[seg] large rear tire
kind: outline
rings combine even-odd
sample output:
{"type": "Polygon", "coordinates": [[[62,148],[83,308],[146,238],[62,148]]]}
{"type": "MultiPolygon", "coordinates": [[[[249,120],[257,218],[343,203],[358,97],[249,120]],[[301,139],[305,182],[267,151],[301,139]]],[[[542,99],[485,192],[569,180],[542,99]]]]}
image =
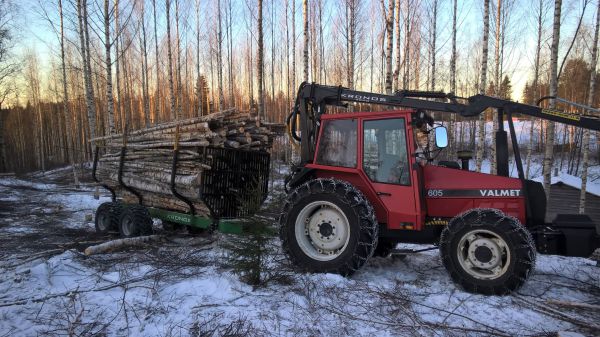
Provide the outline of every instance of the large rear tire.
{"type": "Polygon", "coordinates": [[[121,215],[119,223],[119,231],[121,236],[126,237],[133,237],[152,234],[152,226],[153,222],[146,207],[139,205],[131,205],[124,209],[121,215]]]}
{"type": "Polygon", "coordinates": [[[311,272],[336,273],[346,276],[350,275],[362,267],[373,254],[378,241],[378,224],[375,217],[373,208],[361,192],[349,183],[334,179],[316,179],[309,181],[292,191],[285,202],[280,218],[280,235],[283,249],[293,263],[303,271],[311,272]]]}
{"type": "Polygon", "coordinates": [[[97,232],[102,233],[107,233],[113,231],[117,231],[119,226],[119,221],[122,211],[123,205],[119,202],[105,202],[100,205],[97,209],[95,215],[95,228],[97,232]]]}
{"type": "Polygon", "coordinates": [[[503,214],[500,210],[488,209],[472,209],[452,219],[442,233],[440,241],[440,252],[443,263],[453,280],[469,292],[490,295],[505,295],[520,288],[524,284],[534,268],[536,256],[535,246],[529,231],[522,226],[517,219],[503,214]]]}

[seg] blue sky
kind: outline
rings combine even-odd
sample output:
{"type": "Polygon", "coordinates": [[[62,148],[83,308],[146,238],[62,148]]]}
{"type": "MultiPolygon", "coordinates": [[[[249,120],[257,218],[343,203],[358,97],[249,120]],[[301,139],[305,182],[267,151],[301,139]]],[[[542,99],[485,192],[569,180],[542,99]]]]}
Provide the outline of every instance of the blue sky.
{"type": "MultiPolygon", "coordinates": [[[[525,82],[529,79],[535,51],[535,15],[532,11],[532,4],[538,1],[512,0],[513,4],[509,24],[506,32],[507,36],[505,54],[504,69],[513,82],[513,99],[519,99],[525,82]]],[[[21,12],[17,24],[24,28],[19,31],[19,48],[21,52],[28,48],[33,48],[41,60],[43,68],[47,69],[52,50],[57,51],[57,40],[49,25],[40,15],[40,3],[51,13],[58,12],[51,4],[55,1],[34,0],[24,0],[19,3],[21,12]]],[[[458,5],[458,16],[459,29],[458,36],[459,58],[469,52],[468,47],[476,44],[481,38],[483,0],[459,0],[458,5]]],[[[452,0],[439,0],[440,4],[438,24],[438,48],[437,57],[441,66],[447,63],[450,53],[451,14],[452,0]]],[[[561,52],[563,53],[575,30],[576,22],[584,0],[564,0],[563,9],[563,23],[561,29],[561,52]]],[[[253,4],[253,0],[232,0],[235,14],[234,35],[241,39],[245,39],[245,22],[242,18],[247,8],[247,4],[253,4]]],[[[548,12],[545,19],[545,44],[550,45],[553,5],[553,1],[547,0],[548,12]]],[[[342,0],[324,0],[330,18],[335,21],[335,9],[342,0]]],[[[589,3],[583,24],[591,25],[594,19],[596,3],[589,3]]],[[[380,30],[380,16],[366,19],[364,29],[369,32],[371,24],[376,24],[375,30],[380,30]]],[[[296,0],[297,32],[301,34],[301,23],[302,9],[300,0],[296,0]]],[[[490,42],[490,60],[489,69],[493,71],[493,43],[490,42]]],[[[274,0],[278,11],[282,11],[285,4],[284,0],[274,0]]],[[[421,0],[424,15],[427,15],[427,8],[430,0],[421,0]]],[[[203,12],[204,19],[209,20],[213,13],[204,7],[203,12]]],[[[216,0],[203,0],[201,6],[213,6],[216,0]]],[[[365,3],[363,10],[365,17],[370,16],[369,5],[365,3]]],[[[160,0],[159,16],[163,18],[164,1],[160,0]]],[[[70,10],[69,0],[64,0],[66,10],[70,10]]],[[[193,0],[188,10],[193,11],[193,0]]],[[[270,6],[271,1],[266,1],[266,6],[270,6]]],[[[194,13],[190,13],[192,22],[194,13]]],[[[380,7],[377,0],[375,6],[380,7]]],[[[492,8],[496,2],[492,0],[492,8]]],[[[129,1],[121,0],[122,4],[129,1]]],[[[493,41],[493,31],[490,37],[493,41]]],[[[152,11],[150,6],[147,10],[152,11]]]]}

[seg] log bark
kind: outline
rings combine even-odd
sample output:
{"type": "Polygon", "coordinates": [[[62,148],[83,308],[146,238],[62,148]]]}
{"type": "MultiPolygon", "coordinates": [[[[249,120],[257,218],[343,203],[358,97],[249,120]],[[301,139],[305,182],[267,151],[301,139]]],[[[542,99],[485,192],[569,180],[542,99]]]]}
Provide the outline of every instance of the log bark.
{"type": "Polygon", "coordinates": [[[151,235],[149,236],[143,236],[130,238],[126,238],[109,241],[98,245],[91,246],[86,248],[84,252],[86,256],[94,255],[99,254],[121,250],[125,248],[145,246],[147,243],[160,241],[164,237],[159,235],[151,235]]]}

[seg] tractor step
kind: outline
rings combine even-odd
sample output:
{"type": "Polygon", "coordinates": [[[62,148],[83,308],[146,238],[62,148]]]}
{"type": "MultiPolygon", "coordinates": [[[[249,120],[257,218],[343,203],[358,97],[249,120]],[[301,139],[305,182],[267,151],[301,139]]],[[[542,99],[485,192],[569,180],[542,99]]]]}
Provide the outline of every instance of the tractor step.
{"type": "Polygon", "coordinates": [[[414,254],[427,251],[434,250],[438,249],[438,247],[428,247],[430,248],[418,249],[419,250],[411,249],[392,249],[390,253],[390,255],[405,255],[414,254]]]}

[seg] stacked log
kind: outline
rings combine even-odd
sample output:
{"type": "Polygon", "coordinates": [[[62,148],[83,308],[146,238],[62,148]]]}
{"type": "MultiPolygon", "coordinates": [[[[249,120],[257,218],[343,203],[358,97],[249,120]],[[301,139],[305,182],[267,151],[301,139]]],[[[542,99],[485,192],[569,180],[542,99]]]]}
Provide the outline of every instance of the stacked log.
{"type": "Polygon", "coordinates": [[[254,116],[234,110],[227,110],[205,116],[174,122],[164,123],[150,128],[133,131],[126,135],[118,134],[97,138],[92,141],[102,149],[98,164],[97,176],[103,184],[115,189],[118,196],[128,203],[138,203],[138,198],[118,183],[118,176],[122,149],[125,148],[125,153],[122,177],[123,184],[136,190],[142,197],[142,203],[146,206],[185,212],[190,210],[188,204],[173,195],[171,191],[171,176],[174,152],[174,147],[178,146],[178,157],[175,180],[175,187],[177,192],[192,201],[197,215],[209,216],[209,210],[199,198],[200,184],[203,171],[211,169],[211,158],[203,154],[203,147],[210,146],[251,150],[269,150],[274,139],[283,129],[279,124],[258,124],[254,116]]]}

